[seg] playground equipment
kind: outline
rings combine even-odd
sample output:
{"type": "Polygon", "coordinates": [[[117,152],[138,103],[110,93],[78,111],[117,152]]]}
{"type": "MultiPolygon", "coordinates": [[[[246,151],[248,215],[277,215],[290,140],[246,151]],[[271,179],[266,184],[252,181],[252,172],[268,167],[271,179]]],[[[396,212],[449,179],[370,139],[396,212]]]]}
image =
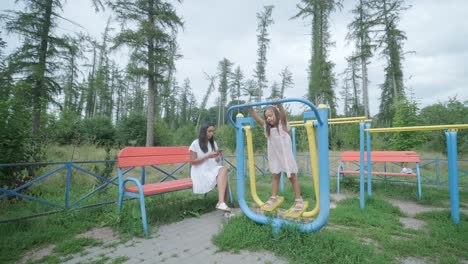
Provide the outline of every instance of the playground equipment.
{"type": "MultiPolygon", "coordinates": [[[[312,124],[312,120],[307,120],[305,125],[303,121],[290,121],[289,124],[292,128],[292,132],[293,153],[295,157],[297,156],[296,137],[296,127],[304,126],[306,128],[309,145],[309,150],[310,154],[312,174],[314,179],[314,186],[318,186],[318,172],[316,169],[318,165],[316,164],[317,158],[317,152],[316,145],[315,138],[315,133],[310,124],[308,123],[312,124]]],[[[328,119],[328,125],[334,125],[356,123],[368,123],[372,121],[372,119],[369,119],[364,116],[360,116],[358,117],[334,118],[328,119]]],[[[318,204],[319,198],[319,194],[317,189],[316,194],[316,207],[312,211],[302,214],[306,217],[311,217],[315,216],[318,212],[319,208],[318,204]]],[[[280,183],[280,191],[284,193],[284,178],[282,172],[280,183]]],[[[308,116],[312,113],[304,112],[305,117],[310,117],[308,116]]]]}
{"type": "MultiPolygon", "coordinates": [[[[360,167],[364,169],[364,130],[366,133],[367,144],[366,145],[367,163],[368,197],[372,198],[372,175],[370,171],[371,169],[371,133],[397,132],[414,131],[422,131],[445,130],[448,160],[449,186],[451,210],[451,216],[452,220],[455,224],[459,224],[460,218],[458,180],[457,149],[457,129],[468,129],[468,124],[450,125],[424,126],[403,127],[383,128],[375,128],[371,129],[369,125],[367,124],[365,129],[361,129],[360,144],[360,167]]],[[[364,170],[360,169],[360,207],[364,209],[364,170]]]]}
{"type": "MultiPolygon", "coordinates": [[[[283,225],[297,225],[300,230],[304,232],[316,231],[322,228],[328,220],[330,203],[329,182],[329,177],[328,168],[329,164],[328,151],[328,109],[324,108],[318,108],[309,101],[301,98],[289,98],[279,100],[275,102],[271,101],[253,103],[247,106],[245,104],[232,106],[228,109],[227,114],[229,122],[233,125],[236,130],[237,175],[237,193],[239,205],[244,214],[250,219],[258,223],[263,224],[271,223],[274,231],[278,232],[283,225]],[[303,103],[311,108],[312,112],[309,113],[307,117],[304,114],[304,120],[306,121],[312,118],[316,118],[315,122],[309,121],[310,127],[314,126],[317,130],[317,134],[318,152],[318,162],[319,187],[318,191],[319,195],[319,213],[316,219],[310,223],[302,224],[278,218],[261,215],[257,214],[250,209],[245,199],[245,194],[244,155],[244,131],[247,132],[253,125],[253,119],[250,117],[243,117],[239,114],[234,123],[232,116],[232,111],[250,106],[256,106],[285,103],[289,102],[298,102],[303,103]]],[[[258,197],[255,192],[254,200],[258,203],[263,203],[258,197]]],[[[308,144],[313,144],[310,140],[308,144]]],[[[253,148],[248,152],[252,151],[253,156],[253,148]]]]}
{"type": "MultiPolygon", "coordinates": [[[[256,180],[254,164],[254,159],[251,129],[249,125],[244,126],[245,133],[247,141],[248,166],[250,182],[251,193],[253,198],[256,203],[262,210],[267,211],[275,211],[281,204],[284,200],[284,197],[278,195],[278,201],[274,207],[265,207],[263,202],[258,196],[256,190],[256,180]]],[[[310,215],[310,213],[301,211],[294,213],[292,209],[288,209],[284,214],[289,217],[296,218],[300,217],[304,213],[308,213],[305,215],[310,215]]],[[[318,183],[318,175],[316,175],[316,181],[314,178],[314,185],[316,189],[316,195],[318,191],[317,189],[318,183]]],[[[306,210],[308,206],[308,202],[304,200],[304,210],[306,210]]],[[[316,205],[317,209],[315,214],[310,216],[315,216],[318,212],[318,200],[316,205]]],[[[311,120],[307,122],[310,122],[310,126],[312,126],[311,120]]],[[[280,174],[283,176],[283,173],[280,174]]],[[[318,198],[318,196],[315,197],[318,198]]]]}

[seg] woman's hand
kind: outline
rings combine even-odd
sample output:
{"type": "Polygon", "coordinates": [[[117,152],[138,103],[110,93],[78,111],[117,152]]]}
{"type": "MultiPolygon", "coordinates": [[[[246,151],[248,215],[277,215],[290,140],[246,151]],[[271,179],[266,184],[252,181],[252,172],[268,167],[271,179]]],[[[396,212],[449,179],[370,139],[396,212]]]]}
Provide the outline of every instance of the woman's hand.
{"type": "Polygon", "coordinates": [[[209,158],[215,158],[219,156],[221,154],[218,152],[211,152],[206,156],[209,158]]]}

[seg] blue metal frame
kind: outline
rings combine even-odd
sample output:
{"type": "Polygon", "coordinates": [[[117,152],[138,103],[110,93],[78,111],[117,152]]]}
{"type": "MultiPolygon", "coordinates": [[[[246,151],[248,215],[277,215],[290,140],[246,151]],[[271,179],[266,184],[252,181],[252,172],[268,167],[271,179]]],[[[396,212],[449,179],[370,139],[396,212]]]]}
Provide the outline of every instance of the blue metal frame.
{"type": "Polygon", "coordinates": [[[324,108],[318,109],[310,102],[301,98],[287,98],[275,102],[271,101],[262,102],[250,104],[249,106],[257,106],[291,102],[302,102],[311,108],[317,116],[317,120],[313,123],[317,128],[319,163],[319,170],[320,210],[319,214],[315,220],[307,224],[302,224],[278,218],[269,217],[257,214],[250,209],[245,199],[244,148],[244,134],[243,127],[245,123],[245,118],[239,118],[234,122],[231,114],[233,110],[248,107],[245,105],[236,105],[229,108],[227,112],[228,121],[236,128],[236,149],[238,166],[237,175],[237,194],[240,207],[244,214],[250,219],[261,224],[271,224],[274,231],[277,233],[283,225],[297,225],[299,229],[304,232],[319,231],[326,223],[329,216],[330,204],[329,181],[328,133],[328,109],[324,108]]]}
{"type": "MultiPolygon", "coordinates": [[[[22,198],[32,202],[42,204],[55,209],[9,219],[0,219],[0,223],[13,221],[62,212],[63,210],[72,209],[87,208],[109,204],[117,202],[117,199],[83,205],[85,200],[100,192],[108,186],[113,187],[118,187],[117,176],[111,179],[106,178],[80,166],[81,164],[112,163],[116,162],[111,160],[109,161],[81,161],[69,162],[67,166],[67,162],[33,163],[11,164],[0,164],[0,167],[15,167],[55,165],[61,166],[54,168],[33,180],[15,189],[10,189],[0,188],[0,202],[5,199],[12,196],[22,198]],[[67,168],[67,179],[73,179],[77,171],[94,177],[103,183],[86,194],[72,201],[72,181],[65,181],[69,185],[64,189],[65,197],[65,202],[62,204],[55,201],[49,201],[20,192],[22,190],[35,184],[40,182],[46,178],[60,173],[67,168]]],[[[425,182],[420,184],[425,186],[444,187],[449,187],[449,175],[448,180],[443,180],[440,171],[440,166],[448,164],[448,160],[436,158],[432,159],[421,159],[420,168],[421,181],[425,182]],[[425,172],[429,169],[436,173],[425,172]],[[432,168],[431,164],[434,164],[434,168],[432,168]]],[[[337,164],[329,167],[329,173],[336,176],[338,163],[341,157],[330,157],[330,164],[337,164]]],[[[236,156],[224,156],[223,162],[225,162],[235,170],[229,170],[231,178],[237,167],[233,165],[229,159],[236,156]]],[[[458,169],[457,179],[467,178],[468,174],[465,170],[458,169]]],[[[310,168],[307,169],[309,163],[307,161],[303,170],[305,175],[310,174],[310,168]]],[[[309,155],[296,155],[301,159],[310,160],[309,155]]],[[[468,185],[459,183],[457,187],[468,189],[468,185]]],[[[458,163],[463,162],[467,163],[468,160],[458,160],[458,163]]],[[[265,156],[262,154],[262,160],[265,161],[265,156]]],[[[124,173],[128,173],[131,169],[124,171],[124,173]]],[[[400,182],[402,181],[390,180],[392,182],[400,182]]],[[[230,193],[230,199],[232,202],[232,193],[230,193]]],[[[374,180],[380,180],[380,178],[374,178],[374,180]]],[[[118,174],[114,171],[113,175],[118,174]]],[[[455,210],[454,215],[456,214],[456,207],[455,210]]],[[[407,183],[414,183],[405,181],[407,183]]],[[[258,170],[263,173],[259,168],[258,170]]]]}

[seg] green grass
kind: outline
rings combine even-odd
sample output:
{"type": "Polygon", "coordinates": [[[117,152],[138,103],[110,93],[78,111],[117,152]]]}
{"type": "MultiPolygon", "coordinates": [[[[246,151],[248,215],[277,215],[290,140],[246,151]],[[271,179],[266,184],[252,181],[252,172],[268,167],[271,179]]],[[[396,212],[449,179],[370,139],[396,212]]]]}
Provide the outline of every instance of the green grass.
{"type": "MultiPolygon", "coordinates": [[[[373,190],[374,198],[366,201],[365,209],[359,209],[359,198],[352,198],[340,201],[335,209],[331,210],[329,220],[325,228],[315,233],[302,233],[293,228],[282,229],[279,234],[274,234],[270,225],[258,225],[244,216],[236,217],[227,223],[219,234],[214,237],[213,242],[223,251],[238,252],[243,249],[251,251],[266,250],[273,252],[277,256],[285,258],[288,263],[304,263],[313,259],[313,263],[397,263],[408,257],[427,259],[436,263],[459,263],[463,260],[468,260],[468,215],[461,213],[461,224],[456,225],[452,222],[449,211],[433,212],[420,214],[415,217],[426,222],[426,226],[420,230],[408,229],[403,227],[399,220],[404,214],[395,206],[386,201],[386,197],[417,202],[417,191],[415,185],[385,183],[375,183],[373,190]]],[[[425,205],[448,207],[449,199],[447,190],[432,188],[423,188],[423,195],[424,199],[418,203],[425,205]]],[[[261,199],[267,198],[271,191],[269,184],[271,177],[257,177],[257,191],[261,199]]],[[[304,196],[314,205],[313,188],[308,177],[299,176],[304,196]]],[[[285,203],[281,208],[287,208],[291,205],[294,198],[289,182],[285,182],[285,203]]],[[[359,197],[355,183],[350,182],[344,189],[348,191],[355,190],[350,194],[355,197],[359,197]]],[[[468,196],[466,191],[460,191],[460,198],[466,200],[468,196]]],[[[248,204],[252,204],[252,199],[247,191],[247,198],[248,204]]]]}

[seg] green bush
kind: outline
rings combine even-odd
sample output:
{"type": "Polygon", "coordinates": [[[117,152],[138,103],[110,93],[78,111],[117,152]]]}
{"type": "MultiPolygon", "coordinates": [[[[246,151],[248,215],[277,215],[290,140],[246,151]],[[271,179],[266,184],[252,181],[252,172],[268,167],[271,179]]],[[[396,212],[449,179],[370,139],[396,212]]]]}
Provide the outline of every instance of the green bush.
{"type": "Polygon", "coordinates": [[[145,146],[146,140],[146,116],[144,113],[132,112],[128,116],[124,117],[117,123],[116,128],[116,140],[120,146],[127,146],[131,145],[136,146],[145,146]]]}
{"type": "Polygon", "coordinates": [[[83,139],[80,132],[81,123],[81,119],[76,113],[68,112],[63,112],[60,117],[60,119],[53,123],[49,129],[47,129],[51,131],[53,142],[63,145],[68,144],[80,144],[83,139]]]}
{"type": "Polygon", "coordinates": [[[96,117],[87,118],[82,121],[81,125],[80,132],[86,142],[91,144],[95,144],[99,146],[108,146],[114,144],[115,140],[114,141],[115,133],[115,129],[109,117],[101,116],[94,116],[96,117]]]}

